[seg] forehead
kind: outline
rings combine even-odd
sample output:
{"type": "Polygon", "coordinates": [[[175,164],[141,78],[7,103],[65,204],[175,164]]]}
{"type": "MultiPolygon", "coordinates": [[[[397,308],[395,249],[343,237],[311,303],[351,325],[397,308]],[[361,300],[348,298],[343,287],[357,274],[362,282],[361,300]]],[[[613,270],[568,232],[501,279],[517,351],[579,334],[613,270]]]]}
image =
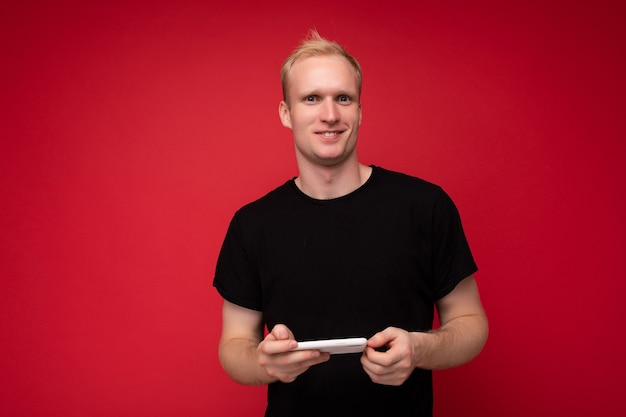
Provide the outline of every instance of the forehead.
{"type": "Polygon", "coordinates": [[[358,85],[356,72],[347,59],[339,55],[324,55],[304,58],[295,62],[289,72],[287,77],[290,91],[296,94],[304,92],[334,90],[351,92],[355,95],[358,90],[358,85]]]}

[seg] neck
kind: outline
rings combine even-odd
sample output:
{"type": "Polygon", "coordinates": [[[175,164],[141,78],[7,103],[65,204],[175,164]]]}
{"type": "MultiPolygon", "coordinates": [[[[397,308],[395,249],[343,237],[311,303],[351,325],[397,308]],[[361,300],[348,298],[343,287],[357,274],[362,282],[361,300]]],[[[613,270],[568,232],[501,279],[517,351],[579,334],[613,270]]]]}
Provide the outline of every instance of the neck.
{"type": "Polygon", "coordinates": [[[315,199],[326,200],[341,197],[354,191],[363,185],[367,180],[371,174],[372,168],[357,162],[346,166],[330,167],[316,167],[306,168],[300,167],[300,175],[294,180],[299,189],[307,195],[315,199]]]}

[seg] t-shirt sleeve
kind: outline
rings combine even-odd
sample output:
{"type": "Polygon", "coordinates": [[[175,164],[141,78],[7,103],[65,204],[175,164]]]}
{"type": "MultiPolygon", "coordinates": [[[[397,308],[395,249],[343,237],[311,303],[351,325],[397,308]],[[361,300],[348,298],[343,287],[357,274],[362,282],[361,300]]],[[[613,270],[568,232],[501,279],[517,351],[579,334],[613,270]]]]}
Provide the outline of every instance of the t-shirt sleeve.
{"type": "Polygon", "coordinates": [[[257,272],[251,261],[249,251],[246,245],[239,218],[236,213],[229,226],[218,257],[213,285],[225,300],[249,309],[260,311],[262,307],[261,290],[257,272]]]}
{"type": "Polygon", "coordinates": [[[435,300],[440,299],[452,291],[460,281],[477,271],[477,266],[475,262],[462,226],[460,215],[456,206],[448,194],[442,190],[433,206],[433,246],[434,284],[433,293],[435,300]]]}

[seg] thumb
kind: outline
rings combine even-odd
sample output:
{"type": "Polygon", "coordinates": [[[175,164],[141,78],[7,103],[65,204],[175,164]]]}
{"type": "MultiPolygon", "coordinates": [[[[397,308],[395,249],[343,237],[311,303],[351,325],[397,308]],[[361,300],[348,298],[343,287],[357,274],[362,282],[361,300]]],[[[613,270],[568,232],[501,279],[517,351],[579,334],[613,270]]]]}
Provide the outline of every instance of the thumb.
{"type": "Polygon", "coordinates": [[[288,327],[282,324],[277,324],[272,330],[272,334],[275,338],[277,340],[283,340],[294,339],[292,332],[290,331],[288,327]]]}
{"type": "Polygon", "coordinates": [[[368,346],[374,348],[380,348],[386,345],[392,338],[387,328],[385,330],[378,332],[368,339],[368,346]]]}

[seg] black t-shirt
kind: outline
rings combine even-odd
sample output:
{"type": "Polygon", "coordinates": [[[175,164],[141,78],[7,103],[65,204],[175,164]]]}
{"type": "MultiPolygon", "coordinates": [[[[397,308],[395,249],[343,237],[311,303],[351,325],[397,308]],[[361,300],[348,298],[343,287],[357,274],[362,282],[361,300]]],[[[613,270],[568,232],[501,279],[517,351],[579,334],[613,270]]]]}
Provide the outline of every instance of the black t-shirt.
{"type": "MultiPolygon", "coordinates": [[[[463,231],[458,211],[449,196],[438,186],[417,178],[373,166],[372,175],[364,185],[346,196],[329,200],[316,200],[303,194],[292,180],[237,211],[230,224],[217,263],[214,285],[225,299],[235,304],[262,312],[268,330],[280,322],[289,327],[299,341],[324,338],[369,337],[391,325],[410,331],[425,331],[432,328],[435,301],[445,296],[463,279],[477,270],[463,231]]],[[[432,416],[432,372],[418,369],[400,388],[374,384],[362,369],[358,354],[333,355],[328,362],[313,367],[289,384],[277,382],[269,385],[266,417],[299,416],[432,416]]]]}

